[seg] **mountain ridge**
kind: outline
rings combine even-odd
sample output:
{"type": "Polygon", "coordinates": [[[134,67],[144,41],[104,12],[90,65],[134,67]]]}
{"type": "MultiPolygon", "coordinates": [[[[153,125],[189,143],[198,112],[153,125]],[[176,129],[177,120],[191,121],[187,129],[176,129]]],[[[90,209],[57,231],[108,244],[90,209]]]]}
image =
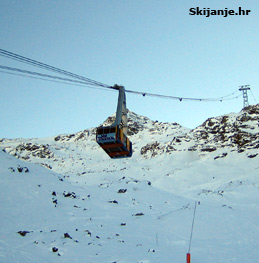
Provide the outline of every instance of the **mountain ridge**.
{"type": "MultiPolygon", "coordinates": [[[[131,139],[133,143],[133,154],[140,153],[140,156],[147,158],[153,157],[159,154],[168,153],[175,151],[199,151],[201,155],[206,153],[215,151],[221,148],[230,147],[234,150],[240,153],[245,151],[249,153],[250,159],[257,156],[256,152],[259,147],[259,104],[245,108],[239,113],[233,113],[207,119],[204,123],[192,130],[183,127],[176,123],[165,123],[151,120],[145,117],[129,111],[128,124],[128,135],[131,139]],[[144,146],[141,140],[145,136],[149,142],[144,146]]],[[[37,144],[33,144],[33,141],[44,142],[44,139],[0,139],[1,147],[9,153],[15,156],[26,160],[30,159],[30,152],[33,157],[37,157],[43,159],[48,159],[53,158],[54,152],[50,150],[48,143],[37,144]]],[[[91,150],[97,151],[98,146],[94,147],[93,143],[95,140],[95,128],[91,128],[74,134],[60,135],[46,139],[49,141],[53,139],[56,143],[74,142],[77,143],[84,141],[89,142],[91,150]]],[[[112,115],[105,120],[102,125],[105,126],[111,125],[114,121],[116,115],[112,115]]]]}

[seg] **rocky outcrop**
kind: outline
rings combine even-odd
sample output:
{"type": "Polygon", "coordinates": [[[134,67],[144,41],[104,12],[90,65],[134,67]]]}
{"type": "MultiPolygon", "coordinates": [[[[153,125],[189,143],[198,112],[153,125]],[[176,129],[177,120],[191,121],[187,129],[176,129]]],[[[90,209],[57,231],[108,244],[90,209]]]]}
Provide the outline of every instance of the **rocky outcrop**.
{"type": "Polygon", "coordinates": [[[211,148],[215,149],[227,147],[230,147],[237,151],[242,152],[247,149],[259,149],[259,105],[254,105],[246,108],[238,114],[231,114],[214,118],[210,118],[206,120],[203,124],[192,131],[193,136],[195,140],[196,148],[200,148],[203,152],[205,148],[211,148]]]}
{"type": "Polygon", "coordinates": [[[13,154],[15,156],[25,160],[30,158],[30,156],[36,157],[44,159],[49,159],[54,157],[54,153],[49,149],[49,145],[39,144],[25,143],[21,143],[14,148],[16,149],[11,150],[9,153],[13,154]]]}
{"type": "MultiPolygon", "coordinates": [[[[135,113],[128,110],[128,114],[127,112],[128,118],[128,135],[130,136],[138,133],[144,130],[145,128],[145,124],[146,124],[151,121],[151,120],[146,117],[138,115],[135,113]]],[[[112,115],[105,120],[101,126],[108,126],[112,125],[115,121],[115,114],[112,115]]]]}
{"type": "Polygon", "coordinates": [[[54,137],[54,141],[59,142],[65,142],[73,140],[73,141],[77,141],[86,140],[90,135],[94,133],[94,129],[89,129],[91,130],[84,130],[84,131],[73,134],[61,135],[57,135],[59,136],[54,137]]]}
{"type": "MultiPolygon", "coordinates": [[[[141,148],[141,153],[145,158],[154,157],[157,155],[165,153],[170,153],[174,151],[199,151],[201,155],[221,149],[221,148],[230,147],[232,151],[236,151],[240,153],[246,151],[251,151],[259,149],[259,104],[247,107],[237,114],[232,113],[227,115],[207,119],[203,124],[183,135],[173,137],[170,143],[162,143],[157,141],[146,145],[141,148]]],[[[257,154],[252,153],[247,155],[250,159],[257,156],[257,154]]],[[[223,154],[214,159],[226,157],[227,155],[223,154]]]]}

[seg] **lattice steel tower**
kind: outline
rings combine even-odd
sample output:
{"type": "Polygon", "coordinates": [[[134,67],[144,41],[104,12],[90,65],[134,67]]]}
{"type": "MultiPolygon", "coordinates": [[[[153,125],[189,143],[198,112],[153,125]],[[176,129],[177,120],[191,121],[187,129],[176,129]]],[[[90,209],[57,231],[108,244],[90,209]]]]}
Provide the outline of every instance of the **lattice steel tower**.
{"type": "Polygon", "coordinates": [[[243,108],[247,107],[248,106],[249,106],[247,91],[248,90],[250,90],[250,85],[242,85],[239,90],[243,92],[243,108]]]}

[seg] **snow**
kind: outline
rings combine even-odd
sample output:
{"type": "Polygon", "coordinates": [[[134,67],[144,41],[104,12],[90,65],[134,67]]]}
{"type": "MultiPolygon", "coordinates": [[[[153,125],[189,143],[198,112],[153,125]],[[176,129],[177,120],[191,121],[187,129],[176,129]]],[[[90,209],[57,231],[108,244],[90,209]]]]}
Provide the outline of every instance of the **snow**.
{"type": "MultiPolygon", "coordinates": [[[[219,143],[215,143],[216,150],[211,152],[191,151],[187,149],[196,144],[195,137],[191,131],[177,124],[153,122],[142,116],[132,116],[132,120],[138,124],[140,131],[129,136],[134,145],[134,153],[132,158],[116,160],[109,159],[95,142],[94,128],[72,135],[60,135],[60,138],[1,140],[0,161],[0,192],[1,204],[0,215],[1,219],[0,230],[0,263],[36,262],[145,263],[153,263],[186,262],[186,255],[188,251],[195,201],[198,201],[191,247],[191,262],[250,263],[258,261],[259,255],[259,202],[259,156],[249,157],[258,153],[258,149],[254,148],[238,152],[234,146],[220,147],[219,143]],[[140,154],[143,147],[158,141],[160,150],[154,149],[146,154],[140,154]],[[176,150],[165,152],[167,145],[173,146],[176,150]]],[[[234,122],[239,115],[231,114],[228,120],[234,122]]],[[[258,123],[249,121],[252,127],[258,123]]]]}

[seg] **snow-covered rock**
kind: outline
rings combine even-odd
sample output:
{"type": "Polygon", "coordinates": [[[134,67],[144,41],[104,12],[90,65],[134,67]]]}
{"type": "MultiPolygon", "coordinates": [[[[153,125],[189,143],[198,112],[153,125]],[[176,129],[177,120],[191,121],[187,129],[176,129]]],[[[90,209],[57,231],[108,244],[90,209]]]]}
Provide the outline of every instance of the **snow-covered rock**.
{"type": "Polygon", "coordinates": [[[230,147],[234,150],[241,152],[248,150],[259,149],[259,105],[255,105],[247,107],[239,113],[237,114],[234,113],[214,118],[210,118],[203,123],[203,124],[192,131],[194,137],[196,142],[195,146],[203,151],[207,148],[214,148],[215,150],[219,148],[230,147]]]}

